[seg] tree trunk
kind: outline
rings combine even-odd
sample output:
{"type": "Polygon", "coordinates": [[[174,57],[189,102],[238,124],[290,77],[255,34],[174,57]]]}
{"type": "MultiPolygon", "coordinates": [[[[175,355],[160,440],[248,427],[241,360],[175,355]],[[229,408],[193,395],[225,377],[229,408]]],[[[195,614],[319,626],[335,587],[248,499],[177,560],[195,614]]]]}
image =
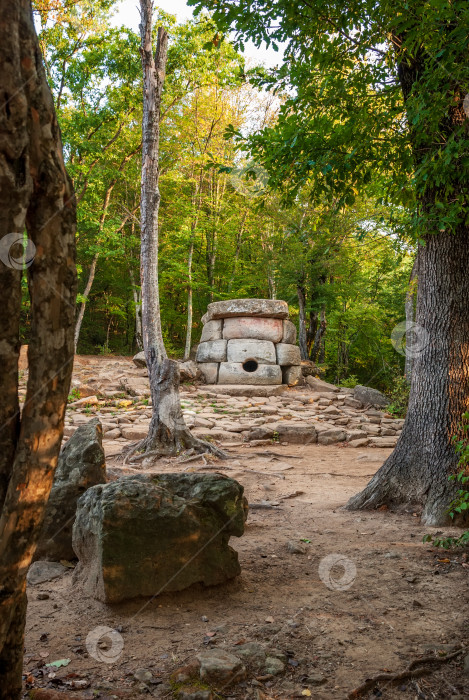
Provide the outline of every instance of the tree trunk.
{"type": "Polygon", "coordinates": [[[89,294],[95,277],[98,259],[99,259],[99,251],[94,256],[91,264],[87,282],[83,293],[84,299],[81,303],[75,326],[74,339],[75,351],[77,350],[78,343],[82,324],[89,294]]]}
{"type": "Polygon", "coordinates": [[[297,285],[297,291],[299,306],[299,328],[298,339],[300,351],[301,359],[304,360],[308,360],[308,353],[306,331],[305,295],[304,289],[301,285],[297,285]]]}
{"type": "Polygon", "coordinates": [[[194,237],[192,234],[191,238],[188,259],[188,290],[187,313],[187,321],[186,336],[184,358],[185,362],[189,359],[190,355],[192,339],[192,330],[193,308],[193,299],[192,276],[192,266],[194,246],[194,237]]]}
{"type": "Polygon", "coordinates": [[[142,317],[141,314],[141,295],[135,283],[135,279],[133,271],[129,266],[129,275],[131,283],[134,304],[135,314],[135,342],[139,352],[143,347],[142,317]]]}
{"type": "Polygon", "coordinates": [[[147,438],[139,443],[128,453],[126,460],[135,461],[148,456],[174,455],[185,448],[193,448],[202,452],[209,451],[223,458],[223,453],[214,446],[196,439],[186,427],[181,411],[179,395],[179,369],[177,363],[167,357],[162,334],[158,277],[158,215],[160,199],[159,184],[159,123],[167,54],[168,35],[163,27],[159,27],[155,59],[152,52],[152,0],[140,0],[141,12],[141,49],[143,76],[142,164],[141,203],[141,276],[143,337],[145,354],[149,375],[152,404],[152,417],[147,438]],[[141,454],[133,456],[138,450],[141,454]]]}
{"type": "Polygon", "coordinates": [[[413,365],[413,355],[414,357],[413,347],[418,341],[418,335],[413,331],[416,317],[415,313],[417,285],[418,265],[418,256],[417,254],[410,276],[408,289],[406,294],[405,305],[406,327],[406,342],[405,365],[405,376],[408,384],[411,384],[412,371],[413,365]]]}
{"type": "Polygon", "coordinates": [[[347,509],[376,508],[384,504],[391,506],[405,505],[413,510],[422,508],[422,522],[431,525],[442,525],[451,521],[446,511],[456,491],[454,483],[448,481],[448,474],[456,472],[458,459],[451,438],[459,434],[462,415],[469,407],[469,297],[467,272],[469,268],[469,229],[461,227],[456,233],[436,233],[428,236],[419,251],[419,282],[417,294],[417,318],[424,330],[418,351],[414,348],[414,364],[408,413],[401,436],[394,451],[363,491],[349,501],[347,509]]]}
{"type": "Polygon", "coordinates": [[[311,361],[316,362],[320,364],[324,362],[325,357],[324,346],[324,337],[327,329],[326,314],[326,308],[323,304],[320,314],[320,321],[317,327],[313,345],[311,350],[310,357],[311,361]]]}
{"type": "Polygon", "coordinates": [[[58,459],[73,360],[73,336],[76,278],[74,260],[75,250],[76,210],[72,186],[64,167],[60,133],[35,31],[30,0],[11,0],[0,4],[0,64],[9,68],[0,72],[0,90],[3,107],[0,113],[0,282],[0,396],[0,565],[0,686],[2,700],[19,700],[22,694],[22,662],[26,601],[26,574],[35,550],[58,459]],[[10,247],[12,231],[21,240],[26,227],[30,249],[36,252],[28,262],[27,272],[31,305],[31,331],[28,355],[29,373],[26,398],[21,417],[17,389],[22,266],[15,263],[18,254],[10,247]]]}

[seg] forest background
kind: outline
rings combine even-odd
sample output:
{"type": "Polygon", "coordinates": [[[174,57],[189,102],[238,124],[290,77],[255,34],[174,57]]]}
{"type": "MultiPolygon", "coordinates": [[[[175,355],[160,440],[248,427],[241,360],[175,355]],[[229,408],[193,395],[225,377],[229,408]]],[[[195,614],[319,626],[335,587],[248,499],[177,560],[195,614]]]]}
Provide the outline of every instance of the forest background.
{"type": "MultiPolygon", "coordinates": [[[[405,302],[415,255],[413,207],[393,206],[387,198],[386,162],[365,197],[358,191],[341,200],[305,181],[286,202],[281,187],[273,187],[265,171],[239,145],[239,135],[246,137],[274,124],[292,95],[288,90],[271,92],[258,87],[268,68],[252,65],[227,41],[218,42],[213,24],[207,15],[177,25],[175,18],[160,10],[155,25],[163,22],[171,35],[161,123],[160,177],[160,284],[162,321],[168,354],[186,358],[200,337],[202,316],[211,300],[245,297],[277,298],[287,300],[292,320],[304,330],[300,336],[303,358],[319,363],[326,379],[345,385],[368,384],[392,394],[404,386],[404,356],[393,347],[392,331],[405,317],[405,302]]],[[[114,0],[36,0],[35,6],[40,43],[61,126],[68,171],[73,178],[78,202],[77,254],[79,277],[76,343],[79,354],[132,354],[141,348],[139,264],[139,214],[141,151],[141,71],[138,34],[126,27],[113,26],[114,0]]],[[[25,282],[22,340],[27,343],[29,323],[27,286],[25,282]]],[[[320,128],[330,131],[340,127],[325,106],[320,128]]]]}

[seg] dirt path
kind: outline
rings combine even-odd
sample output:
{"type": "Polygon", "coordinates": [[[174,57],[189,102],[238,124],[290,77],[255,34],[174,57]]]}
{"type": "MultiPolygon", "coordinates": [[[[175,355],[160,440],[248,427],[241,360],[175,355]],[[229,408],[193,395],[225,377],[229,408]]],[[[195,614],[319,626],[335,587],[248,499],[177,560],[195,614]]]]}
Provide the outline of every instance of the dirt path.
{"type": "MultiPolygon", "coordinates": [[[[469,568],[465,554],[447,555],[421,543],[423,536],[430,528],[423,528],[413,513],[398,515],[388,511],[353,513],[340,509],[350,497],[365,485],[391,450],[314,445],[235,446],[228,449],[236,457],[218,469],[242,483],[251,508],[244,537],[230,541],[238,552],[243,574],[228,585],[206,589],[197,586],[181,593],[162,595],[152,600],[138,600],[112,607],[84,597],[73,588],[71,572],[51,582],[29,587],[25,671],[33,685],[68,689],[74,684],[85,688],[81,697],[173,698],[168,675],[203,649],[214,647],[230,649],[242,640],[258,642],[287,656],[286,673],[268,678],[251,673],[246,680],[214,698],[280,699],[306,696],[319,699],[344,698],[367,678],[385,670],[396,672],[433,647],[445,655],[467,639],[467,580],[469,568]],[[123,642],[122,652],[114,664],[97,661],[86,652],[85,637],[100,624],[117,630],[123,642]],[[43,665],[59,659],[70,659],[68,666],[51,670],[43,665]],[[152,682],[142,683],[142,676],[142,670],[152,672],[152,682]]],[[[469,677],[462,668],[466,652],[427,675],[395,685],[378,685],[362,697],[405,698],[460,698],[469,696],[469,677]]],[[[108,469],[113,478],[126,471],[115,457],[109,440],[108,469]]],[[[174,465],[162,464],[157,471],[174,471],[174,465]]]]}

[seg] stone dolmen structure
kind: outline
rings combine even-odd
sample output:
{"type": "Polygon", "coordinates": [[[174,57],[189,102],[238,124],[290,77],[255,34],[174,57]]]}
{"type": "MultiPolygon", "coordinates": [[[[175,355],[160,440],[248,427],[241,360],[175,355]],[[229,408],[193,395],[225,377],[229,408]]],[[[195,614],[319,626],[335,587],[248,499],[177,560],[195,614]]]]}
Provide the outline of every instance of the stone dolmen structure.
{"type": "Polygon", "coordinates": [[[204,324],[196,359],[207,384],[236,385],[294,385],[299,383],[302,377],[300,352],[296,344],[296,327],[288,318],[288,306],[285,301],[261,299],[238,299],[211,303],[202,320],[204,324]]]}

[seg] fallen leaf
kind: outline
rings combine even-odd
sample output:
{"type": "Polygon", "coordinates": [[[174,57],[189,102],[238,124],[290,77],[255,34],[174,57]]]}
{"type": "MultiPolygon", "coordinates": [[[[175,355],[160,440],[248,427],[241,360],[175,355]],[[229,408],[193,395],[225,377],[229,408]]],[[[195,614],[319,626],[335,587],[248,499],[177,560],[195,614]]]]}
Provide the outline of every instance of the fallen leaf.
{"type": "Polygon", "coordinates": [[[438,559],[439,562],[442,563],[450,563],[450,559],[446,558],[442,559],[438,559]]]}
{"type": "Polygon", "coordinates": [[[306,696],[310,697],[311,695],[311,691],[308,689],[304,689],[302,692],[302,696],[306,696]]]}
{"type": "Polygon", "coordinates": [[[66,560],[63,559],[59,561],[62,565],[68,568],[75,568],[76,564],[73,562],[66,560]]]}
{"type": "Polygon", "coordinates": [[[52,662],[48,664],[45,665],[48,667],[53,667],[57,668],[61,667],[66,666],[71,662],[71,659],[67,658],[63,658],[52,662]]]}

